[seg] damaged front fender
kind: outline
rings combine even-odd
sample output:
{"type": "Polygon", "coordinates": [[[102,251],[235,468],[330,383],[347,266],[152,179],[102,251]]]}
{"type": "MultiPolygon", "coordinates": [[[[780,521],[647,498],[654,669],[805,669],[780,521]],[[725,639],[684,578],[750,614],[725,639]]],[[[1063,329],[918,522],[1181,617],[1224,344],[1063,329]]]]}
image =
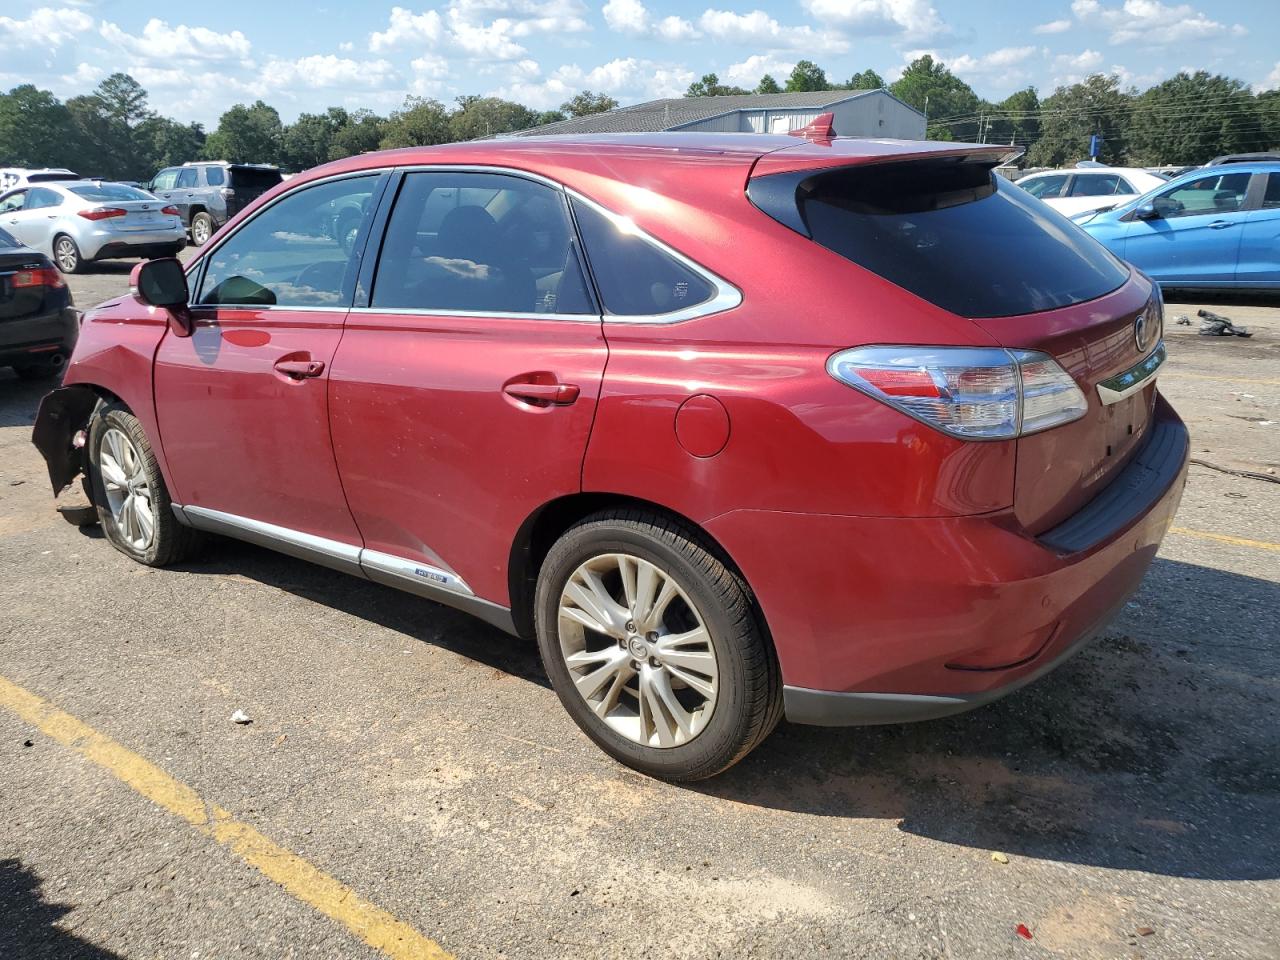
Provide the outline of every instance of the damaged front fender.
{"type": "Polygon", "coordinates": [[[55,498],[84,470],[84,451],[75,444],[76,434],[86,426],[100,398],[92,389],[84,386],[68,386],[52,391],[41,400],[32,434],[32,443],[45,459],[55,498]]]}

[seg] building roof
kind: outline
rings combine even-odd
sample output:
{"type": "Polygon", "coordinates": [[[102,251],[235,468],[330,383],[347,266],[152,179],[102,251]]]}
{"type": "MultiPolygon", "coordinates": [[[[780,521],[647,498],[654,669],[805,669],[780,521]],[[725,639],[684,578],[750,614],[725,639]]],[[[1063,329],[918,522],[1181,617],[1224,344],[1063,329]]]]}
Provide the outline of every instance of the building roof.
{"type": "Polygon", "coordinates": [[[876,90],[828,90],[790,93],[668,98],[650,101],[605,112],[557,122],[515,132],[513,136],[535,136],[566,133],[654,132],[668,130],[709,118],[743,110],[819,109],[858,97],[880,92],[876,90]]]}

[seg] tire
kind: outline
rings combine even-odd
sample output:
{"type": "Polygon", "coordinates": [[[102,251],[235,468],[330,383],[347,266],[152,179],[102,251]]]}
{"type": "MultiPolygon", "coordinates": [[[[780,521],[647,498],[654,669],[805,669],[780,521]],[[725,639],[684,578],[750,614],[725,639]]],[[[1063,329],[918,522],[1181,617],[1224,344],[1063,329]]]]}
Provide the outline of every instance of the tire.
{"type": "Polygon", "coordinates": [[[54,237],[52,248],[54,262],[60,271],[65,274],[77,274],[83,272],[85,263],[77,245],[71,237],[64,234],[60,234],[54,237]]]}
{"type": "Polygon", "coordinates": [[[208,213],[203,211],[196,214],[191,220],[190,231],[193,246],[199,247],[207,243],[214,231],[214,226],[212,218],[208,213]]]}
{"type": "Polygon", "coordinates": [[[137,418],[120,403],[100,405],[91,420],[88,437],[90,482],[101,525],[107,539],[116,549],[140,563],[157,567],[179,562],[193,555],[203,540],[197,532],[180,524],[172,511],[172,503],[150,445],[137,418]],[[127,510],[123,501],[143,496],[151,522],[149,531],[139,514],[141,505],[136,503],[127,510]]]}
{"type": "Polygon", "coordinates": [[[560,700],[579,727],[612,758],[643,773],[669,781],[688,782],[711,777],[738,762],[772,732],[782,715],[781,677],[771,643],[746,582],[693,527],[672,518],[643,510],[612,510],[590,516],[568,530],[551,548],[539,572],[535,601],[536,632],[545,669],[560,700]],[[667,580],[673,587],[664,613],[645,622],[643,604],[627,606],[630,597],[667,596],[667,580]],[[592,580],[613,599],[607,631],[584,626],[603,622],[590,609],[601,598],[587,589],[592,580]],[[649,660],[638,659],[647,649],[649,660]]]}

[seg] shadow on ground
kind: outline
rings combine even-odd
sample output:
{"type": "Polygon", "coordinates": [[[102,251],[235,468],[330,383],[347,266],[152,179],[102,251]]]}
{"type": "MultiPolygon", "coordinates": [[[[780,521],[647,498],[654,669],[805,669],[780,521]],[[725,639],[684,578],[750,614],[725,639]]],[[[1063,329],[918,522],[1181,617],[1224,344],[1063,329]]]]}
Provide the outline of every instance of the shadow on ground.
{"type": "MultiPolygon", "coordinates": [[[[785,724],[740,766],[690,789],[743,804],[824,817],[897,819],[903,831],[957,844],[1052,860],[1191,877],[1246,880],[1280,878],[1280,726],[1277,719],[1276,622],[1280,585],[1176,560],[1156,560],[1136,601],[1095,644],[1050,676],[1004,700],[965,715],[921,724],[828,730],[785,724]]],[[[218,541],[192,572],[245,575],[547,687],[535,644],[503,635],[469,616],[393,590],[230,541],[218,541]]]]}
{"type": "Polygon", "coordinates": [[[17,859],[1,859],[0,864],[0,957],[16,960],[119,960],[119,955],[96,946],[56,926],[57,922],[72,910],[71,906],[49,902],[43,895],[39,878],[17,859]]]}

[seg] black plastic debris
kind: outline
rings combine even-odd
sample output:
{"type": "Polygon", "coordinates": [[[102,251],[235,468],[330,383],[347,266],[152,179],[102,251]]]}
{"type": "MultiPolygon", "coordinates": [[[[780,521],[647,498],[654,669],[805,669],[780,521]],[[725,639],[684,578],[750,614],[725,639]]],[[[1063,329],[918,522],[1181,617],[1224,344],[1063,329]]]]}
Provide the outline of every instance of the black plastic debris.
{"type": "Polygon", "coordinates": [[[1253,336],[1246,328],[1235,326],[1230,319],[1207,310],[1202,309],[1197,311],[1197,316],[1201,317],[1201,325],[1198,333],[1202,336],[1233,336],[1246,338],[1253,336]]]}

